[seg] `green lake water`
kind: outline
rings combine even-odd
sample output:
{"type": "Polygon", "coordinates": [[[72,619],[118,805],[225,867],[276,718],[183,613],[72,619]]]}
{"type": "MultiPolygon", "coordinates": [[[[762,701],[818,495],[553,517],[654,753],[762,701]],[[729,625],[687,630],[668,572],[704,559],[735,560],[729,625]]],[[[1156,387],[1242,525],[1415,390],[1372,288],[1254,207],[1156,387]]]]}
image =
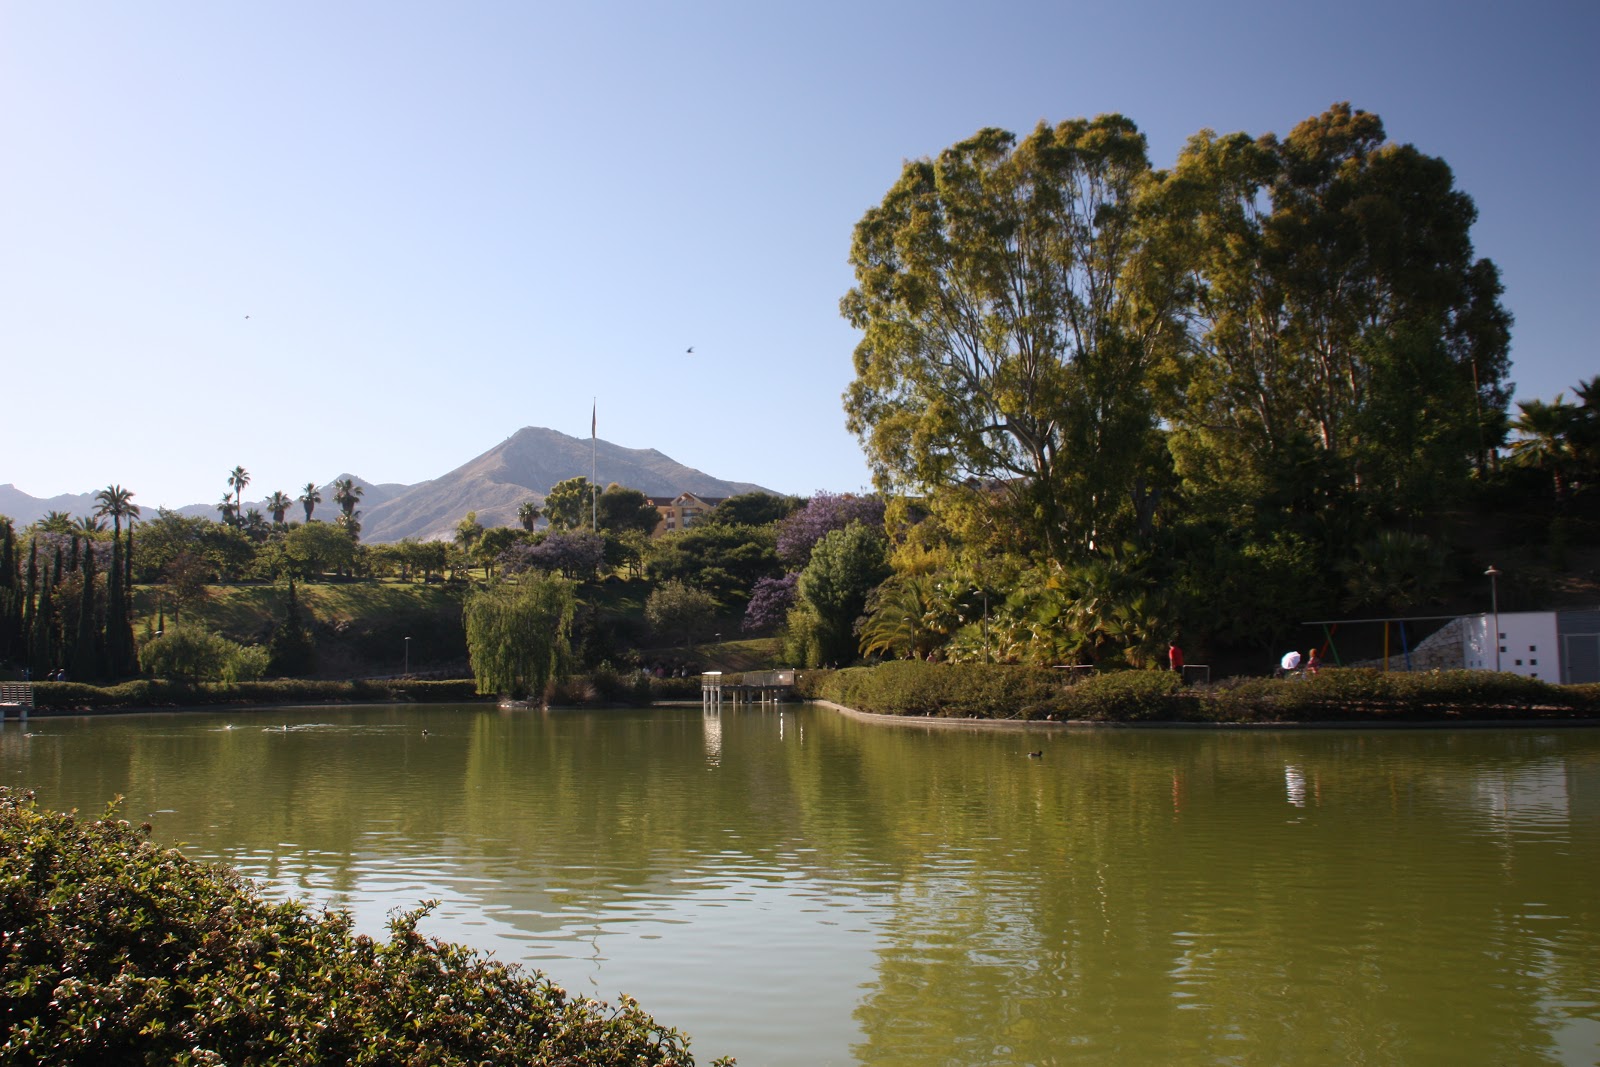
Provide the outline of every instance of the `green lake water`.
{"type": "Polygon", "coordinates": [[[940,729],[864,724],[812,707],[528,712],[469,706],[407,706],[33,719],[0,727],[0,782],[35,790],[42,804],[97,814],[119,793],[124,815],[196,857],[227,861],[281,893],[344,906],[375,936],[391,910],[439,900],[423,931],[544,970],[570,990],[609,1000],[626,991],[661,1021],[689,1033],[699,1061],[730,1053],[745,1067],[839,1064],[1594,1064],[1600,1061],[1600,729],[1436,730],[940,729]]]}

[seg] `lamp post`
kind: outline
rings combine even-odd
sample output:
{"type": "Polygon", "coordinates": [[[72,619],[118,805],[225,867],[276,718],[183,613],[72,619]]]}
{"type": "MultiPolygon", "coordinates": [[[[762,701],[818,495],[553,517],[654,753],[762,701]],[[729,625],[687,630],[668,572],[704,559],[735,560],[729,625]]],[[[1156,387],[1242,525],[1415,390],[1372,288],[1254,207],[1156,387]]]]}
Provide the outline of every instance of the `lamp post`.
{"type": "Polygon", "coordinates": [[[1501,573],[1493,564],[1483,573],[1491,579],[1491,601],[1493,620],[1493,629],[1492,636],[1494,641],[1496,672],[1501,671],[1499,619],[1498,614],[1497,589],[1497,579],[1501,573]]]}
{"type": "Polygon", "coordinates": [[[403,675],[409,676],[409,644],[411,639],[410,635],[403,638],[404,646],[404,664],[403,675]]]}

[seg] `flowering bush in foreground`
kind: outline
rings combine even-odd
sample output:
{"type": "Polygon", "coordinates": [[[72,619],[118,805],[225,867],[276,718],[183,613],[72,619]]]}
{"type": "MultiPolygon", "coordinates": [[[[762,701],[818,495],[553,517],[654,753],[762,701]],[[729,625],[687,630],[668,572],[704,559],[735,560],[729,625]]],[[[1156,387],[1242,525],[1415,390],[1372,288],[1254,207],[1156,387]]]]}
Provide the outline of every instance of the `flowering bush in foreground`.
{"type": "Polygon", "coordinates": [[[568,994],[541,974],[491,960],[463,947],[423,937],[415,929],[431,904],[392,918],[387,943],[354,934],[349,915],[264,899],[253,884],[225,867],[198,864],[147,841],[148,831],[112,817],[89,821],[36,808],[31,795],[0,787],[0,1034],[0,1064],[521,1064],[569,1067],[688,1067],[694,1063],[682,1034],[659,1026],[628,997],[615,1007],[568,994]]]}

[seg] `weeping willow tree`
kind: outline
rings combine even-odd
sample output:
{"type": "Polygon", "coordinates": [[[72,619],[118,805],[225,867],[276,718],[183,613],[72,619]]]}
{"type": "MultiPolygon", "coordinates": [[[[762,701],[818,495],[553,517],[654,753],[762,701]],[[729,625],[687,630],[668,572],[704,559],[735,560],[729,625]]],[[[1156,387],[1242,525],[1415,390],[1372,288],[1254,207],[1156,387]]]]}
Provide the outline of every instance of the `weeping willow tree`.
{"type": "Polygon", "coordinates": [[[571,660],[569,639],[576,605],[575,583],[558,576],[527,573],[518,580],[494,585],[472,595],[464,608],[469,657],[479,694],[506,694],[515,700],[534,698],[542,702],[548,684],[566,675],[571,660]]]}

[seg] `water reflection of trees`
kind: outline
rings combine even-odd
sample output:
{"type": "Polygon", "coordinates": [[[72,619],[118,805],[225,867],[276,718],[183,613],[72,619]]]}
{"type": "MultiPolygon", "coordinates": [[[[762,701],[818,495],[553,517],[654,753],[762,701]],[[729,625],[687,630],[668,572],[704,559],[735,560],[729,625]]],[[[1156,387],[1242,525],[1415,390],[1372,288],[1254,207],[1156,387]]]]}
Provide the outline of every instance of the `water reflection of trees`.
{"type": "Polygon", "coordinates": [[[899,813],[897,864],[906,873],[874,986],[857,1013],[867,1037],[857,1052],[863,1062],[893,1061],[908,1028],[947,1048],[954,1063],[1013,1057],[1019,1062],[1055,1062],[1055,1058],[1175,1061],[1231,1049],[1257,1062],[1351,1062],[1457,1051],[1462,1061],[1498,1055],[1513,1059],[1549,1045],[1556,1002],[1594,1014],[1593,862],[1563,834],[1549,840],[1487,836],[1498,817],[1470,802],[1485,777],[1548,778],[1552,770],[1594,781],[1536,740],[1434,735],[1077,733],[1048,747],[1039,767],[1023,763],[1015,739],[942,743],[934,735],[877,730],[857,738],[863,761],[876,763],[874,807],[899,813]],[[963,843],[964,878],[919,878],[952,840],[963,843]],[[1306,807],[1290,805],[1283,772],[1300,767],[1306,807]],[[1563,922],[1540,925],[1519,902],[1535,901],[1563,922]]]}
{"type": "Polygon", "coordinates": [[[305,718],[279,733],[259,716],[239,717],[233,732],[149,719],[93,723],[94,745],[61,723],[57,737],[0,747],[7,780],[65,794],[90,813],[122,791],[130,819],[155,809],[177,809],[152,819],[162,840],[203,841],[286,885],[350,895],[378,870],[413,870],[419,898],[439,884],[513,932],[542,937],[628,897],[667,902],[721,880],[798,878],[857,908],[878,963],[856,1006],[861,1062],[1177,1061],[1231,1055],[1249,1062],[1402,1062],[1418,1055],[1466,1062],[1563,1056],[1553,1042],[1564,1017],[1596,1017],[1600,743],[1593,733],[1096,731],[1018,734],[873,727],[812,710],[727,710],[715,719],[717,760],[709,760],[707,723],[700,711],[503,713],[464,709],[367,709],[305,718]]]}

